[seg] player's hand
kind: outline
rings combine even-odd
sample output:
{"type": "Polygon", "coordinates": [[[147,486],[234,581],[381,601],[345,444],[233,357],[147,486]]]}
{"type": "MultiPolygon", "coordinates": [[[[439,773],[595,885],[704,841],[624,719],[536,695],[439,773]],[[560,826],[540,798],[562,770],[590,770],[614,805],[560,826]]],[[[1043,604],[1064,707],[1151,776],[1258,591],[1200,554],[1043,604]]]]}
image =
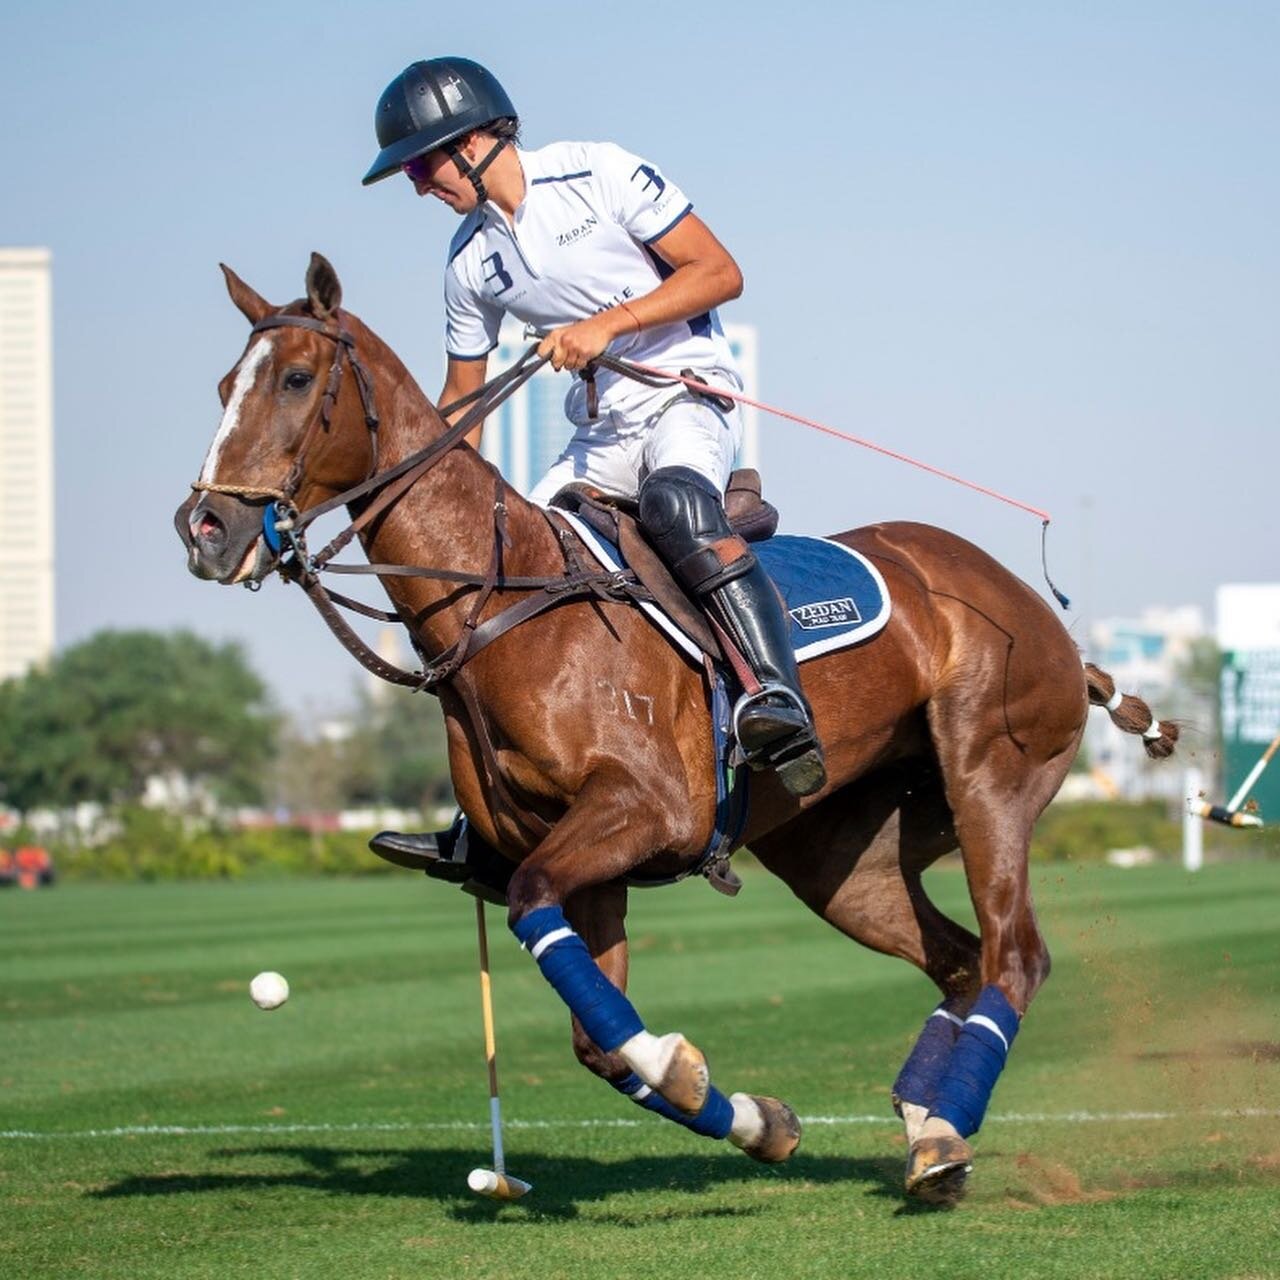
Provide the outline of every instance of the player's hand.
{"type": "Polygon", "coordinates": [[[616,335],[615,321],[606,312],[549,332],[538,347],[538,354],[548,356],[554,369],[578,371],[603,352],[616,335]]]}

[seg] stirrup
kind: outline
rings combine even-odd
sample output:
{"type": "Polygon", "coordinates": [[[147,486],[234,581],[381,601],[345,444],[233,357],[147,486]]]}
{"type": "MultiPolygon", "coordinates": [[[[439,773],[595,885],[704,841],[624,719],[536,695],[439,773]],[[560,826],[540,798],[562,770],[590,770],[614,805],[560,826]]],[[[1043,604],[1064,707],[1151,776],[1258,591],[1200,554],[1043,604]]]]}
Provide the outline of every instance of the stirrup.
{"type": "Polygon", "coordinates": [[[790,687],[774,682],[761,686],[758,692],[742,695],[733,707],[733,735],[748,760],[768,758],[774,754],[774,745],[781,745],[800,734],[813,740],[813,722],[809,715],[809,709],[790,687]],[[778,730],[761,741],[747,742],[742,734],[742,720],[758,709],[764,712],[777,712],[778,730]],[[768,699],[781,700],[782,706],[768,704],[768,699]]]}
{"type": "Polygon", "coordinates": [[[810,795],[822,789],[827,779],[822,749],[815,732],[809,710],[792,689],[779,683],[765,684],[757,693],[740,696],[733,713],[733,731],[740,757],[754,769],[773,769],[788,792],[798,797],[810,795]],[[740,722],[741,716],[770,696],[780,697],[799,713],[799,722],[792,728],[748,750],[742,741],[740,722]]]}
{"type": "MultiPolygon", "coordinates": [[[[781,742],[808,726],[812,735],[810,713],[795,691],[786,685],[775,682],[762,685],[756,693],[741,695],[735,704],[732,715],[732,730],[734,739],[742,745],[740,722],[743,715],[763,704],[770,698],[779,698],[797,712],[801,721],[794,730],[781,733],[775,741],[781,742]]],[[[767,743],[761,745],[761,750],[767,747],[767,743]]]]}

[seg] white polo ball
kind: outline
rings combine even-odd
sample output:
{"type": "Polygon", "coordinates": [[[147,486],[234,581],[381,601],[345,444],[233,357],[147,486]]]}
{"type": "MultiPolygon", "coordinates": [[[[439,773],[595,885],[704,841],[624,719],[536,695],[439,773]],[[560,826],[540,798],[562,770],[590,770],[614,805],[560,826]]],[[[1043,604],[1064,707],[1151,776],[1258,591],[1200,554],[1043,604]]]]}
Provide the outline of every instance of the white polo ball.
{"type": "Polygon", "coordinates": [[[284,1004],[289,996],[289,986],[287,980],[279,973],[272,971],[264,971],[252,979],[250,986],[251,998],[258,1007],[264,1010],[273,1010],[284,1004]]]}

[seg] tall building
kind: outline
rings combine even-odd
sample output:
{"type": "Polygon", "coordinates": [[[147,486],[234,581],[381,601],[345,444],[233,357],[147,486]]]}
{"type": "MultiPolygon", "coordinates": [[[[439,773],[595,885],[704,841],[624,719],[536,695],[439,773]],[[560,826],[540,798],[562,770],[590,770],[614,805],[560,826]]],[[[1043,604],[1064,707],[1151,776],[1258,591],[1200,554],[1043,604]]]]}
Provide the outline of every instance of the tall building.
{"type": "MultiPolygon", "coordinates": [[[[569,386],[568,375],[544,367],[487,419],[482,439],[482,455],[499,467],[508,481],[523,494],[527,494],[559,456],[574,431],[563,412],[563,402],[569,386]]],[[[723,329],[743,375],[745,394],[758,400],[757,331],[752,325],[726,324],[723,329]]],[[[527,349],[530,341],[516,324],[503,329],[499,345],[490,357],[490,372],[510,367],[527,349]]],[[[745,467],[758,467],[758,410],[743,405],[744,434],[737,465],[745,467]]]]}
{"type": "Polygon", "coordinates": [[[0,248],[0,680],[15,676],[49,659],[54,647],[54,596],[51,253],[46,249],[0,248]]]}

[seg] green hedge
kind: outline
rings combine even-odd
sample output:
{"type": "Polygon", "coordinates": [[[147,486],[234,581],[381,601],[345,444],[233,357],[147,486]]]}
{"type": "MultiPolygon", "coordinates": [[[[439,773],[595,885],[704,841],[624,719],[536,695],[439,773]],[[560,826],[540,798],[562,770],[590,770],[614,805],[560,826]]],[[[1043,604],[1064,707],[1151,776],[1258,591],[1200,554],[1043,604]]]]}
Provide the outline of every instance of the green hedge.
{"type": "MultiPolygon", "coordinates": [[[[104,842],[91,845],[55,841],[49,844],[59,876],[73,880],[158,880],[231,879],[275,875],[359,875],[387,873],[393,868],[367,849],[367,833],[311,833],[294,827],[253,830],[188,827],[181,818],[133,806],[119,812],[120,833],[104,842]]],[[[1181,823],[1163,803],[1065,802],[1050,806],[1037,825],[1031,848],[1031,859],[1042,862],[1100,860],[1112,849],[1148,847],[1167,860],[1181,857],[1181,823]]],[[[1203,839],[1207,858],[1280,856],[1280,827],[1255,831],[1237,831],[1206,822],[1203,839]]],[[[11,839],[9,844],[38,843],[24,839],[11,839]]]]}
{"type": "Polygon", "coordinates": [[[131,807],[117,814],[121,830],[107,841],[90,845],[54,841],[49,845],[58,875],[70,880],[145,880],[237,879],[254,876],[288,874],[354,875],[387,873],[394,868],[367,849],[367,833],[313,833],[297,828],[238,830],[219,828],[187,829],[182,820],[154,810],[131,807]]]}

